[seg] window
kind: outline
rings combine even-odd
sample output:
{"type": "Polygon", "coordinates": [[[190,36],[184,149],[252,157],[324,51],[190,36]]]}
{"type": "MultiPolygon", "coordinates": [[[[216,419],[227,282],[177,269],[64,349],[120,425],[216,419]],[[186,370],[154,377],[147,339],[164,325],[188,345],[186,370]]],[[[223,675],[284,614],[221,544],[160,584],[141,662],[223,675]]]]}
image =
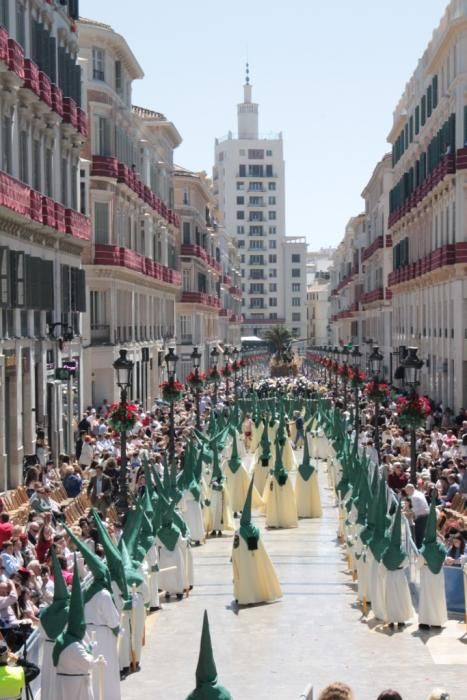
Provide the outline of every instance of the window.
{"type": "Polygon", "coordinates": [[[277,263],[277,255],[273,254],[269,254],[269,263],[277,263]]]}
{"type": "MultiPolygon", "coordinates": [[[[45,194],[49,197],[53,198],[53,152],[49,147],[45,152],[45,194]]],[[[82,199],[82,205],[85,201],[85,194],[82,199]]]]}
{"type": "Polygon", "coordinates": [[[3,169],[7,171],[8,173],[12,174],[12,121],[11,116],[7,115],[3,116],[2,129],[2,140],[3,150],[2,154],[3,162],[3,169]]]}
{"type": "Polygon", "coordinates": [[[248,172],[250,177],[263,177],[264,170],[262,165],[249,165],[249,167],[248,172]]]}
{"type": "Polygon", "coordinates": [[[240,165],[239,166],[239,177],[246,177],[246,165],[242,164],[240,165]]]}
{"type": "Polygon", "coordinates": [[[250,300],[250,307],[253,308],[264,308],[263,298],[259,297],[252,297],[250,300]]]}
{"type": "Polygon", "coordinates": [[[16,39],[19,44],[25,49],[25,8],[23,2],[20,0],[16,0],[16,39]]]}
{"type": "Polygon", "coordinates": [[[269,283],[269,292],[277,292],[277,283],[269,283]]]}
{"type": "Polygon", "coordinates": [[[74,163],[71,168],[71,197],[70,204],[72,209],[77,210],[78,206],[77,188],[78,184],[78,166],[74,163]]]}
{"type": "Polygon", "coordinates": [[[107,118],[100,116],[95,116],[95,139],[96,155],[105,156],[111,156],[111,134],[110,123],[107,118]]]}
{"type": "Polygon", "coordinates": [[[300,307],[301,303],[301,298],[299,297],[293,297],[292,300],[292,306],[295,307],[300,307]]]}
{"type": "Polygon", "coordinates": [[[189,191],[185,189],[183,192],[183,205],[188,206],[190,203],[190,195],[189,191]]]}
{"type": "Polygon", "coordinates": [[[107,203],[95,202],[94,207],[94,242],[97,244],[103,244],[107,245],[109,242],[109,204],[107,203]]]}
{"type": "Polygon", "coordinates": [[[61,202],[66,208],[68,205],[68,162],[67,158],[62,158],[61,161],[61,202]]]}
{"type": "Polygon", "coordinates": [[[264,292],[264,285],[261,283],[252,283],[251,285],[250,283],[250,288],[249,293],[252,294],[263,294],[264,292]]]}
{"type": "Polygon", "coordinates": [[[270,239],[268,242],[270,250],[271,249],[276,249],[276,247],[277,241],[274,239],[270,239]]]}
{"type": "Polygon", "coordinates": [[[0,24],[4,26],[9,31],[9,0],[0,0],[0,24]]]}
{"type": "Polygon", "coordinates": [[[272,307],[277,307],[277,298],[273,297],[270,297],[269,300],[269,306],[272,307]]]}
{"type": "Polygon", "coordinates": [[[263,187],[261,182],[257,182],[254,181],[250,182],[249,189],[251,191],[263,191],[263,187]]]}
{"type": "Polygon", "coordinates": [[[19,137],[19,178],[23,183],[28,183],[29,179],[29,174],[28,159],[29,155],[28,142],[28,132],[21,129],[19,137]]]}
{"type": "Polygon", "coordinates": [[[273,166],[271,165],[266,165],[266,177],[273,177],[273,166]]]}
{"type": "Polygon", "coordinates": [[[277,269],[273,268],[269,269],[269,278],[277,278],[277,269]]]}
{"type": "Polygon", "coordinates": [[[416,135],[419,133],[420,127],[420,108],[418,105],[415,110],[415,133],[416,135]]]}
{"type": "Polygon", "coordinates": [[[242,196],[237,196],[236,201],[237,201],[237,205],[244,205],[244,197],[242,196]]]}
{"type": "Polygon", "coordinates": [[[300,322],[301,318],[301,314],[298,312],[293,312],[292,315],[292,321],[295,322],[300,322]]]}
{"type": "Polygon", "coordinates": [[[272,150],[267,150],[266,152],[266,156],[268,157],[272,157],[273,153],[272,154],[272,150]]]}
{"type": "Polygon", "coordinates": [[[0,247],[0,306],[5,307],[9,305],[9,258],[8,249],[5,247],[0,247]]]}
{"type": "Polygon", "coordinates": [[[237,220],[244,220],[245,216],[244,215],[244,211],[237,211],[237,220]]]}
{"type": "Polygon", "coordinates": [[[253,240],[251,241],[250,242],[250,249],[263,249],[263,241],[253,240]]]}
{"type": "Polygon", "coordinates": [[[237,244],[238,246],[238,248],[244,248],[245,246],[245,241],[243,240],[238,240],[237,244]]]}
{"type": "Polygon", "coordinates": [[[269,196],[268,200],[268,204],[271,205],[276,205],[276,197],[274,196],[269,196]]]}
{"type": "Polygon", "coordinates": [[[269,226],[269,234],[274,235],[277,233],[277,230],[275,226],[269,226]]]}
{"type": "Polygon", "coordinates": [[[263,236],[263,227],[260,225],[254,225],[249,227],[249,235],[252,236],[263,236]]]}
{"type": "Polygon", "coordinates": [[[426,119],[426,97],[425,94],[422,98],[421,103],[421,126],[425,125],[426,119]]]}
{"type": "Polygon", "coordinates": [[[191,243],[191,227],[190,222],[188,222],[184,221],[183,224],[182,228],[183,236],[183,244],[187,245],[191,243]]]}
{"type": "Polygon", "coordinates": [[[263,221],[263,214],[262,212],[252,211],[251,213],[250,211],[249,220],[252,221],[263,221]]]}
{"type": "Polygon", "coordinates": [[[300,292],[300,283],[292,283],[292,292],[300,292]]]}
{"type": "Polygon", "coordinates": [[[258,196],[250,196],[249,199],[249,205],[252,206],[262,206],[264,202],[262,197],[258,196]]]}
{"type": "Polygon", "coordinates": [[[270,211],[269,210],[268,215],[269,220],[276,220],[276,211],[270,211]]]}
{"type": "Polygon", "coordinates": [[[105,51],[101,48],[93,47],[92,52],[92,68],[93,72],[92,74],[93,80],[105,81],[105,51]]]}
{"type": "Polygon", "coordinates": [[[264,260],[263,255],[250,255],[249,260],[249,264],[252,265],[262,265],[264,264],[264,260]]]}
{"type": "Polygon", "coordinates": [[[13,308],[23,307],[25,303],[24,274],[24,252],[10,251],[9,254],[9,265],[10,287],[10,303],[13,308]]]}
{"type": "Polygon", "coordinates": [[[262,149],[248,149],[248,159],[264,159],[264,150],[262,149]]]}
{"type": "Polygon", "coordinates": [[[244,234],[245,230],[244,231],[244,226],[240,225],[238,226],[237,227],[237,234],[242,235],[244,234]]]}
{"type": "Polygon", "coordinates": [[[272,311],[269,315],[269,319],[272,320],[276,320],[277,318],[277,313],[273,312],[272,311]]]}
{"type": "Polygon", "coordinates": [[[32,166],[33,170],[32,175],[33,180],[32,185],[34,189],[38,191],[42,191],[41,162],[41,155],[42,149],[40,140],[34,139],[33,143],[32,160],[32,166]]]}
{"type": "Polygon", "coordinates": [[[292,272],[292,277],[299,277],[301,276],[301,272],[300,268],[292,268],[291,274],[292,272]]]}
{"type": "Polygon", "coordinates": [[[124,85],[122,71],[122,65],[120,59],[115,62],[115,90],[118,95],[123,99],[124,95],[124,85]]]}
{"type": "Polygon", "coordinates": [[[300,263],[301,259],[301,255],[299,254],[292,254],[291,258],[291,262],[294,263],[300,263]]]}
{"type": "Polygon", "coordinates": [[[268,190],[271,191],[275,191],[276,189],[276,183],[274,182],[269,182],[268,185],[268,190]]]}
{"type": "Polygon", "coordinates": [[[245,183],[242,181],[237,181],[237,190],[239,190],[241,191],[245,189],[245,183]]]}

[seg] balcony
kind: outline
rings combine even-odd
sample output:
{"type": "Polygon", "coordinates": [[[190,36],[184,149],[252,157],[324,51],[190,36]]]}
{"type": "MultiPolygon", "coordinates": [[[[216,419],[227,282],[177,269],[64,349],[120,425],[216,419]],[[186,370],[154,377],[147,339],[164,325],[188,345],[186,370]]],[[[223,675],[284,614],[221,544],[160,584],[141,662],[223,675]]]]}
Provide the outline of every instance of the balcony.
{"type": "Polygon", "coordinates": [[[72,236],[86,241],[91,239],[91,232],[90,221],[87,217],[72,209],[65,209],[65,221],[66,233],[72,236]]]}
{"type": "MultiPolygon", "coordinates": [[[[165,219],[170,224],[179,228],[180,222],[178,217],[150,188],[146,186],[136,173],[112,156],[108,156],[92,155],[91,177],[104,177],[114,179],[128,187],[132,191],[146,204],[165,219]]],[[[80,115],[78,110],[77,118],[79,121],[80,115]]]]}
{"type": "Polygon", "coordinates": [[[219,298],[202,292],[182,291],[180,303],[198,304],[216,309],[219,309],[221,303],[219,298]]]}
{"type": "Polygon", "coordinates": [[[219,310],[219,315],[220,317],[224,317],[230,319],[232,315],[232,309],[222,308],[219,310]]]}
{"type": "Polygon", "coordinates": [[[360,298],[360,303],[365,304],[369,304],[384,299],[384,287],[380,287],[363,294],[360,298]]]}
{"type": "Polygon", "coordinates": [[[257,325],[272,325],[285,323],[285,318],[270,319],[264,318],[244,317],[240,316],[242,322],[246,324],[257,325]]]}
{"type": "Polygon", "coordinates": [[[94,264],[99,265],[122,267],[142,274],[157,280],[177,287],[181,287],[181,274],[176,270],[164,266],[129,249],[112,245],[95,244],[94,264]]]}
{"type": "Polygon", "coordinates": [[[362,255],[362,262],[368,259],[379,249],[384,247],[384,237],[381,235],[374,240],[368,247],[363,250],[362,255]]]}
{"type": "Polygon", "coordinates": [[[109,345],[111,342],[111,338],[110,325],[104,324],[91,324],[91,345],[109,345]]]}
{"type": "Polygon", "coordinates": [[[243,318],[242,314],[232,314],[229,320],[230,323],[241,323],[243,319],[243,318]]]}
{"type": "Polygon", "coordinates": [[[224,274],[221,281],[222,281],[223,284],[227,286],[231,286],[233,282],[233,280],[232,276],[225,274],[224,274]]]}
{"type": "Polygon", "coordinates": [[[459,263],[467,264],[467,243],[457,243],[448,245],[438,248],[416,262],[401,267],[392,272],[388,277],[388,286],[390,287],[416,279],[443,267],[459,263]]]}

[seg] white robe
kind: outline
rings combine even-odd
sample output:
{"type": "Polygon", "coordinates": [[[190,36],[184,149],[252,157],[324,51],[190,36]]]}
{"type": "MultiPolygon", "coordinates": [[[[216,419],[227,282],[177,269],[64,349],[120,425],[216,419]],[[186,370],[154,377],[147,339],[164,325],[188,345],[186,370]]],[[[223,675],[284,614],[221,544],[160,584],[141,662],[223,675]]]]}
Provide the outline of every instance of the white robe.
{"type": "Polygon", "coordinates": [[[158,573],[159,569],[157,549],[155,541],[146,554],[146,560],[148,568],[147,575],[149,594],[149,608],[156,608],[160,606],[159,595],[159,577],[158,573]]]}
{"type": "Polygon", "coordinates": [[[233,531],[235,528],[233,513],[230,504],[229,494],[227,489],[224,485],[221,492],[211,487],[210,501],[211,515],[211,531],[233,531]]]}
{"type": "Polygon", "coordinates": [[[112,587],[113,595],[116,607],[119,613],[120,621],[120,634],[117,640],[117,651],[120,671],[130,667],[130,632],[129,611],[123,611],[124,602],[119,588],[116,583],[112,580],[112,587]]]}
{"type": "Polygon", "coordinates": [[[384,566],[373,557],[370,568],[370,578],[371,582],[370,586],[372,595],[371,600],[371,604],[373,613],[376,618],[383,621],[387,620],[386,605],[386,570],[384,566]]]}
{"type": "Polygon", "coordinates": [[[413,609],[408,581],[404,569],[408,564],[407,559],[403,564],[403,568],[394,571],[386,569],[386,619],[388,623],[404,623],[411,619],[415,614],[413,609]]]}
{"type": "Polygon", "coordinates": [[[418,613],[419,623],[432,626],[441,626],[445,625],[448,619],[446,600],[444,573],[442,569],[438,574],[433,574],[426,563],[424,558],[421,554],[417,561],[417,566],[420,570],[420,584],[419,607],[418,613]]]}
{"type": "MultiPolygon", "coordinates": [[[[56,670],[56,693],[54,697],[61,700],[94,700],[95,697],[93,692],[92,679],[91,674],[96,663],[93,655],[86,651],[85,647],[81,643],[75,642],[66,647],[60,654],[56,670]]],[[[104,667],[102,672],[105,672],[104,667]]]]}
{"type": "Polygon", "coordinates": [[[297,508],[293,486],[289,477],[285,484],[280,486],[275,476],[271,474],[266,483],[264,491],[264,498],[266,509],[266,527],[279,528],[293,528],[298,526],[297,508]]]}
{"type": "Polygon", "coordinates": [[[131,613],[132,645],[134,652],[136,663],[140,663],[143,643],[145,633],[146,605],[148,601],[148,597],[149,593],[148,588],[144,582],[135,590],[132,596],[133,600],[133,607],[131,613]]]}
{"type": "Polygon", "coordinates": [[[273,601],[282,597],[282,591],[274,568],[260,537],[258,541],[258,549],[250,551],[243,537],[239,536],[238,546],[233,546],[232,555],[234,596],[240,605],[254,604],[273,601]]]}
{"type": "Polygon", "coordinates": [[[183,517],[188,527],[190,534],[190,539],[195,542],[203,542],[205,539],[205,534],[202,509],[200,504],[189,490],[184,490],[181,506],[183,517]]]}
{"type": "MultiPolygon", "coordinates": [[[[120,616],[110,594],[107,590],[101,590],[92,597],[85,605],[85,618],[88,635],[95,631],[95,638],[97,645],[94,652],[96,656],[103,655],[107,663],[105,670],[105,678],[103,686],[104,692],[104,700],[117,700],[121,697],[120,688],[120,673],[117,649],[117,637],[112,630],[119,627],[120,621],[120,616]]],[[[93,688],[95,698],[99,698],[99,674],[102,673],[99,666],[95,666],[92,674],[93,688]]]]}
{"type": "Polygon", "coordinates": [[[183,594],[185,586],[186,568],[185,554],[186,546],[186,540],[180,536],[173,551],[167,549],[158,537],[156,537],[156,545],[158,549],[160,569],[172,567],[176,567],[174,571],[159,572],[159,584],[161,589],[170,594],[183,594]]]}
{"type": "Polygon", "coordinates": [[[42,640],[42,657],[40,665],[41,672],[40,676],[41,694],[41,700],[55,700],[56,674],[56,669],[53,663],[52,656],[55,641],[49,639],[41,623],[39,623],[39,628],[42,640]]]}
{"type": "Polygon", "coordinates": [[[295,492],[298,516],[300,518],[318,518],[322,517],[322,511],[319,488],[317,470],[315,470],[306,482],[298,471],[295,484],[295,492]]]}

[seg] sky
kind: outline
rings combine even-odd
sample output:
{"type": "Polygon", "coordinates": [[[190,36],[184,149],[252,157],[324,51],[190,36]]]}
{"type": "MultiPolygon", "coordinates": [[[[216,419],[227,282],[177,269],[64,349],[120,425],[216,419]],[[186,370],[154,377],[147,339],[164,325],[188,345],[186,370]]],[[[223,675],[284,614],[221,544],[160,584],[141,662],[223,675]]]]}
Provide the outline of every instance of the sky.
{"type": "Polygon", "coordinates": [[[234,0],[173,0],[164,3],[159,0],[80,0],[80,15],[108,23],[125,37],[144,71],[144,80],[134,82],[133,103],[163,112],[176,126],[184,141],[175,153],[175,162],[191,170],[212,172],[215,137],[221,137],[237,128],[236,105],[242,101],[246,58],[249,62],[254,101],[260,103],[260,133],[283,132],[286,167],[286,216],[287,236],[305,235],[312,249],[340,243],[348,219],[365,209],[361,194],[380,158],[390,149],[386,139],[391,127],[393,111],[446,8],[448,0],[320,0],[234,0]]]}

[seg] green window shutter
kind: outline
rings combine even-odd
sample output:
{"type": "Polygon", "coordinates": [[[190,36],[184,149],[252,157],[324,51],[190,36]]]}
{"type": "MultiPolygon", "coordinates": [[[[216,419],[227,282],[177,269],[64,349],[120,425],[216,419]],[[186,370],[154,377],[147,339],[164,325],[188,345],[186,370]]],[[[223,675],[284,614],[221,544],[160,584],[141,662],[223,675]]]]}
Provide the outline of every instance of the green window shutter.
{"type": "Polygon", "coordinates": [[[439,76],[435,75],[432,80],[432,106],[433,110],[437,108],[438,102],[438,77],[439,76]]]}
{"type": "Polygon", "coordinates": [[[86,286],[85,271],[82,269],[77,269],[77,299],[76,310],[80,312],[86,312],[86,286]]]}
{"type": "Polygon", "coordinates": [[[405,149],[403,150],[407,150],[409,143],[409,127],[408,122],[405,126],[404,133],[404,139],[405,149]]]}
{"type": "Polygon", "coordinates": [[[430,85],[427,90],[427,117],[428,119],[431,115],[432,111],[432,86],[430,85]]]}
{"type": "Polygon", "coordinates": [[[9,250],[7,247],[0,247],[0,307],[6,307],[10,305],[10,273],[9,250]]]}
{"type": "Polygon", "coordinates": [[[425,94],[422,98],[421,103],[421,126],[424,126],[426,122],[426,97],[425,94]]]}
{"type": "Polygon", "coordinates": [[[414,134],[414,119],[413,115],[412,115],[409,120],[409,142],[411,143],[413,142],[414,134]]]}
{"type": "Polygon", "coordinates": [[[41,271],[42,269],[41,277],[42,281],[41,290],[41,309],[47,311],[52,311],[54,308],[54,265],[53,261],[43,261],[41,263],[41,271]]]}
{"type": "Polygon", "coordinates": [[[61,287],[62,309],[62,313],[67,313],[71,310],[70,277],[70,267],[67,265],[61,265],[61,287]]]}
{"type": "Polygon", "coordinates": [[[420,127],[420,108],[418,105],[415,110],[415,133],[416,135],[419,133],[420,127]]]}

